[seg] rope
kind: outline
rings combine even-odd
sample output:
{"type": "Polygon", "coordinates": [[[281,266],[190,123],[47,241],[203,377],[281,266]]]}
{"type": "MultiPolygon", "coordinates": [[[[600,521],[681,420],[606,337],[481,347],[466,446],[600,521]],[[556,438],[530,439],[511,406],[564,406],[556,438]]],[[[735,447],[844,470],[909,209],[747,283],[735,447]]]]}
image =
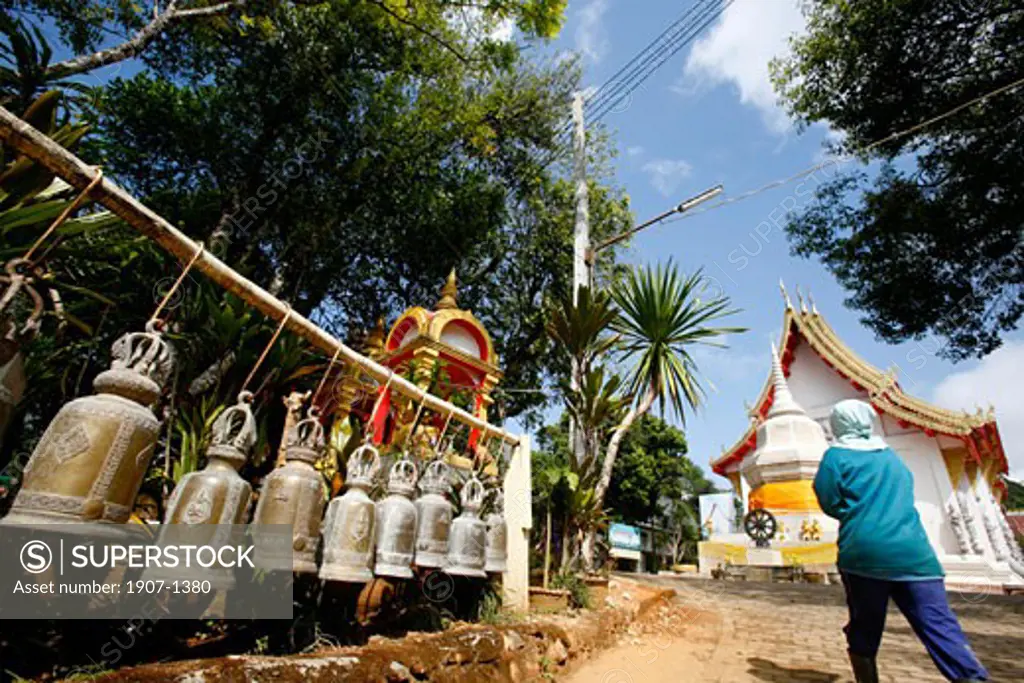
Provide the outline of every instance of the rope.
{"type": "Polygon", "coordinates": [[[204,244],[200,241],[198,249],[182,271],[177,279],[157,306],[148,322],[153,323],[158,322],[159,315],[180,286],[192,267],[205,250],[204,244]]]}
{"type": "Polygon", "coordinates": [[[98,167],[96,176],[76,198],[69,206],[67,206],[48,228],[26,252],[23,257],[26,261],[30,260],[36,250],[68,217],[73,212],[79,208],[90,192],[101,181],[103,177],[102,169],[98,167]]]}
{"type": "Polygon", "coordinates": [[[246,389],[252,379],[278,338],[284,327],[291,315],[292,310],[289,305],[286,312],[276,330],[242,385],[242,392],[246,389]]]}
{"type": "Polygon", "coordinates": [[[334,354],[329,363],[313,395],[311,402],[311,406],[316,404],[316,401],[324,385],[329,374],[341,352],[341,347],[339,347],[334,354]]]}

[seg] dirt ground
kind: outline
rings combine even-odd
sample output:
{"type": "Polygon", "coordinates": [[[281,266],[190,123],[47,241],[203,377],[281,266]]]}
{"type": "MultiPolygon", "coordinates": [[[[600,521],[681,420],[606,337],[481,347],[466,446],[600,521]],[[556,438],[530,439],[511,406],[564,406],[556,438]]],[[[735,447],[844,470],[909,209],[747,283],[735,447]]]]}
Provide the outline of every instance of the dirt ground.
{"type": "MultiPolygon", "coordinates": [[[[678,683],[716,681],[727,683],[769,682],[844,683],[851,681],[842,631],[847,615],[841,586],[752,583],[652,577],[646,581],[677,590],[677,597],[657,607],[653,618],[634,624],[620,637],[617,644],[593,656],[561,680],[576,683],[678,683]]],[[[1024,682],[1024,597],[950,594],[950,599],[975,649],[996,683],[1024,682]]],[[[943,681],[902,615],[891,606],[879,660],[881,680],[889,682],[939,683],[943,681]]]]}

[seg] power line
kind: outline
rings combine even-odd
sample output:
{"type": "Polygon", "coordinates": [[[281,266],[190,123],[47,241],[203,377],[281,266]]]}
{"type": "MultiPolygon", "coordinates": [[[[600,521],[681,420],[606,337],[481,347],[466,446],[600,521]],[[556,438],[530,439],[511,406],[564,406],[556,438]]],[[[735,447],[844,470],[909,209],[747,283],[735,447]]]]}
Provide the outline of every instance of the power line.
{"type": "MultiPolygon", "coordinates": [[[[671,33],[697,9],[705,0],[699,0],[673,22],[629,61],[597,88],[594,96],[587,101],[586,106],[592,110],[605,98],[617,93],[624,83],[629,80],[628,76],[620,80],[620,76],[640,60],[667,35],[671,33]]],[[[673,36],[665,42],[671,44],[677,39],[673,36]]],[[[619,98],[613,96],[613,101],[619,98]]]]}
{"type": "Polygon", "coordinates": [[[844,161],[859,155],[863,155],[888,142],[908,136],[956,114],[970,107],[994,97],[1016,89],[1024,84],[1024,77],[1009,84],[986,93],[945,112],[868,144],[858,151],[849,153],[841,157],[820,162],[792,175],[768,183],[738,195],[664,221],[663,224],[672,223],[706,213],[710,211],[742,201],[776,188],[786,185],[809,175],[828,166],[834,165],[839,161],[844,161]]]}
{"type": "Polygon", "coordinates": [[[719,6],[708,6],[695,20],[695,25],[685,27],[674,41],[663,46],[655,53],[651,55],[639,66],[633,72],[636,76],[613,96],[605,102],[597,113],[591,115],[591,120],[598,121],[614,108],[620,99],[629,95],[659,69],[668,60],[689,44],[709,26],[716,21],[734,0],[727,0],[719,6]],[[644,67],[646,71],[640,72],[644,67]],[[653,65],[647,66],[653,61],[653,65]]]}
{"type": "MultiPolygon", "coordinates": [[[[730,6],[734,0],[699,0],[686,11],[612,76],[586,101],[585,108],[588,122],[601,120],[624,97],[629,95],[652,75],[670,58],[687,45],[730,6]],[[619,77],[628,71],[624,78],[619,77]],[[611,83],[615,86],[606,89],[611,83]]],[[[571,132],[572,124],[570,120],[561,129],[557,137],[563,137],[571,132]]]]}

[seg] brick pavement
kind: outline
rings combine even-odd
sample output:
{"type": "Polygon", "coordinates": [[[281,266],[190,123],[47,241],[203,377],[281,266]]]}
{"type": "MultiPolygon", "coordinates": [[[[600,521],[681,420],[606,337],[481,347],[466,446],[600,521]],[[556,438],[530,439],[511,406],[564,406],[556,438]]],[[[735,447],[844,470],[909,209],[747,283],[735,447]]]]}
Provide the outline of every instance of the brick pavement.
{"type": "MultiPolygon", "coordinates": [[[[626,635],[619,645],[588,662],[567,679],[571,683],[645,683],[703,681],[731,683],[797,682],[808,683],[847,683],[851,681],[842,629],[847,617],[842,587],[798,584],[775,584],[652,577],[650,581],[675,588],[679,595],[673,603],[662,608],[660,616],[626,635]]],[[[993,595],[949,595],[974,649],[997,683],[1024,682],[1024,598],[993,595]]],[[[879,658],[880,680],[888,682],[940,683],[944,681],[898,610],[891,606],[879,658]]]]}

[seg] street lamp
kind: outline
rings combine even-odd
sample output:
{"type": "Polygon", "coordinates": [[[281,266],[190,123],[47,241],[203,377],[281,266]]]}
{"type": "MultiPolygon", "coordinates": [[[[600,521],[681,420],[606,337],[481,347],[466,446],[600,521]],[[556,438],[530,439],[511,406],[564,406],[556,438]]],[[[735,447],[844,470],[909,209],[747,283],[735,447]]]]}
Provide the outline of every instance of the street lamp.
{"type": "Polygon", "coordinates": [[[681,202],[676,206],[641,224],[601,242],[587,251],[587,258],[588,264],[592,269],[598,252],[626,239],[644,229],[660,222],[670,216],[688,211],[722,193],[724,189],[722,185],[717,185],[681,202]]]}

